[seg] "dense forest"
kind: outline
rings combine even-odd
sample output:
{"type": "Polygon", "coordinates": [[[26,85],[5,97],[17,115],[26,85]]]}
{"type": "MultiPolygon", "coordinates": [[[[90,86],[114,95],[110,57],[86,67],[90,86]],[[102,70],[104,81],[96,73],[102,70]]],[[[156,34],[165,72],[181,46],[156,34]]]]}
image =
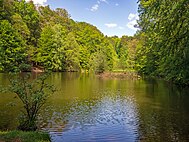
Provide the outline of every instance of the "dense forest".
{"type": "Polygon", "coordinates": [[[110,70],[120,67],[124,69],[129,68],[125,65],[128,64],[130,68],[134,68],[134,63],[128,61],[128,49],[135,48],[136,43],[130,44],[130,42],[136,42],[134,37],[123,36],[122,38],[105,36],[94,26],[84,22],[76,22],[70,18],[70,16],[65,9],[57,8],[56,10],[52,10],[49,6],[35,6],[32,1],[28,2],[16,0],[1,0],[0,31],[1,32],[0,39],[1,43],[0,44],[1,49],[0,51],[1,57],[0,70],[3,71],[11,70],[13,71],[18,69],[25,70],[26,65],[36,66],[55,71],[77,71],[81,70],[86,71],[92,70],[98,72],[102,72],[106,70],[110,70]]]}
{"type": "Polygon", "coordinates": [[[53,10],[48,6],[35,6],[32,1],[26,2],[23,0],[0,0],[0,72],[15,71],[29,71],[33,67],[42,67],[42,68],[54,71],[92,71],[99,72],[116,70],[120,69],[123,71],[137,71],[138,73],[150,76],[161,77],[174,82],[185,85],[189,85],[189,9],[189,0],[161,0],[139,0],[139,15],[138,26],[140,30],[133,36],[123,36],[120,38],[116,36],[110,37],[105,36],[94,26],[85,22],[77,22],[70,18],[69,14],[65,9],[59,8],[53,10]]]}
{"type": "Polygon", "coordinates": [[[138,22],[141,29],[140,34],[141,32],[141,38],[143,38],[143,42],[142,46],[138,49],[136,61],[137,65],[137,70],[142,73],[153,76],[158,76],[175,82],[179,84],[185,85],[189,85],[189,0],[139,0],[139,15],[140,19],[138,22]]]}

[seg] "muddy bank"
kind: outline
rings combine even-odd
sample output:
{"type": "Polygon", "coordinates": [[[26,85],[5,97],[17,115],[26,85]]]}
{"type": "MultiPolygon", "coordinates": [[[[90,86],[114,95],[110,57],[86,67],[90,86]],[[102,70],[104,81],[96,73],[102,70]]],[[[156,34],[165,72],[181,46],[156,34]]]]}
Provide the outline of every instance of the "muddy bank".
{"type": "Polygon", "coordinates": [[[120,72],[122,73],[118,72],[120,73],[114,72],[106,72],[102,73],[95,75],[100,78],[106,79],[110,78],[111,79],[133,79],[134,80],[142,78],[141,77],[141,76],[134,72],[120,72]]]}
{"type": "Polygon", "coordinates": [[[44,68],[40,67],[32,67],[31,70],[31,72],[36,73],[40,73],[44,72],[44,68]]]}

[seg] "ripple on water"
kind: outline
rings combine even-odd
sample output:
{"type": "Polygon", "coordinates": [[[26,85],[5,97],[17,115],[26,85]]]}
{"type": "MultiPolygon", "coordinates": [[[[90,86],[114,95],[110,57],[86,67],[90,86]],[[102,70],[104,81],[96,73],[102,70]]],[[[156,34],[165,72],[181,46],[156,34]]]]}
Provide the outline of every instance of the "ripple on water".
{"type": "Polygon", "coordinates": [[[121,96],[120,91],[114,91],[107,90],[99,92],[101,94],[93,94],[96,96],[95,99],[85,100],[76,100],[70,104],[66,111],[68,111],[64,114],[59,112],[65,112],[65,110],[58,112],[53,112],[50,121],[47,122],[49,123],[46,127],[50,133],[52,137],[52,141],[111,141],[125,141],[126,138],[129,141],[135,141],[138,136],[138,118],[137,111],[134,98],[132,95],[127,95],[121,96]]]}

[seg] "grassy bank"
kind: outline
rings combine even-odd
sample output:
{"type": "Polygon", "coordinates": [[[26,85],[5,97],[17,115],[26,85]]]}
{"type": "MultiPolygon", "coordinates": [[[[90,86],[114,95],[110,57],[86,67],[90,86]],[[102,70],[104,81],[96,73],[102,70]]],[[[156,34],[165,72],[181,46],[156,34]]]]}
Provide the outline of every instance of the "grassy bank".
{"type": "Polygon", "coordinates": [[[50,138],[48,134],[49,133],[39,132],[31,132],[15,131],[0,131],[0,142],[50,142],[50,138]]]}

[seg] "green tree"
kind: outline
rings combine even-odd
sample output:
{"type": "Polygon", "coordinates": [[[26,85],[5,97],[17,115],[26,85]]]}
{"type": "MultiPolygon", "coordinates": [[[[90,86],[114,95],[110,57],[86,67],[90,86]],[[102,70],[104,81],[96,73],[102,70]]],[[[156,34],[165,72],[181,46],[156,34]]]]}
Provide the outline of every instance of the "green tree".
{"type": "Polygon", "coordinates": [[[120,58],[119,51],[120,53],[121,43],[120,44],[121,40],[119,37],[115,36],[112,37],[106,37],[109,41],[112,46],[113,46],[116,53],[118,57],[119,58],[120,58]]]}
{"type": "Polygon", "coordinates": [[[76,24],[76,28],[74,29],[75,35],[76,40],[78,44],[84,47],[86,47],[86,50],[88,50],[90,54],[90,55],[96,52],[100,49],[101,46],[99,45],[101,44],[104,37],[103,36],[103,35],[96,27],[84,22],[80,22],[76,24]]]}
{"type": "Polygon", "coordinates": [[[188,0],[178,0],[180,1],[175,0],[171,1],[171,0],[162,1],[158,0],[150,0],[148,1],[140,0],[139,11],[139,15],[140,19],[139,24],[142,33],[143,31],[147,37],[144,44],[146,64],[144,65],[142,69],[145,74],[161,76],[168,80],[171,80],[177,83],[182,84],[189,85],[189,68],[188,64],[189,60],[188,61],[189,49],[189,31],[185,29],[189,29],[189,12],[188,8],[189,2],[188,0]]]}
{"type": "Polygon", "coordinates": [[[106,57],[102,51],[98,51],[98,52],[93,53],[90,58],[90,64],[91,68],[89,69],[93,70],[96,74],[102,73],[107,70],[107,62],[106,57]]]}
{"type": "Polygon", "coordinates": [[[119,61],[119,65],[123,71],[125,71],[127,67],[127,59],[128,53],[126,48],[122,47],[123,48],[120,48],[119,52],[120,56],[119,61]]]}
{"type": "Polygon", "coordinates": [[[13,11],[13,5],[14,1],[12,0],[0,0],[0,20],[8,20],[10,22],[11,21],[11,17],[14,12],[13,11]]]}
{"type": "Polygon", "coordinates": [[[0,67],[1,71],[8,71],[23,70],[25,70],[21,68],[22,63],[26,63],[27,59],[26,49],[26,45],[22,38],[18,32],[14,30],[10,23],[6,20],[1,20],[3,21],[0,21],[0,58],[0,67]]]}
{"type": "Polygon", "coordinates": [[[53,27],[51,26],[47,26],[43,28],[40,39],[39,40],[39,46],[34,60],[38,63],[43,66],[47,69],[50,69],[56,71],[63,70],[64,52],[64,42],[66,35],[65,37],[66,32],[64,28],[60,25],[54,25],[53,27]]]}
{"type": "Polygon", "coordinates": [[[41,33],[41,36],[39,40],[39,45],[37,46],[39,46],[35,54],[34,61],[38,64],[43,66],[48,69],[52,69],[52,51],[54,47],[54,40],[53,36],[55,33],[53,29],[49,26],[48,26],[44,28],[43,29],[41,33]]]}
{"type": "Polygon", "coordinates": [[[128,51],[127,55],[128,54],[126,63],[127,65],[127,69],[131,71],[134,71],[135,70],[136,58],[136,50],[138,43],[139,45],[139,41],[136,37],[132,37],[129,41],[128,44],[127,53],[128,51]]]}
{"type": "Polygon", "coordinates": [[[40,37],[41,28],[40,27],[39,14],[34,4],[33,5],[33,1],[25,2],[25,0],[20,0],[22,1],[15,1],[14,4],[14,12],[20,15],[30,31],[30,36],[28,40],[28,41],[27,45],[28,44],[32,46],[37,47],[38,38],[40,37]]]}
{"type": "Polygon", "coordinates": [[[25,41],[27,41],[28,40],[30,36],[30,32],[28,28],[26,23],[24,22],[22,18],[19,14],[15,13],[11,18],[12,23],[12,27],[16,30],[17,30],[18,33],[22,36],[25,41]]]}
{"type": "Polygon", "coordinates": [[[106,60],[105,61],[107,66],[106,69],[107,70],[111,71],[114,67],[116,63],[115,62],[117,58],[116,53],[113,46],[109,42],[105,37],[102,41],[102,43],[100,45],[100,49],[103,53],[105,57],[106,60]]]}
{"type": "Polygon", "coordinates": [[[63,50],[64,60],[63,58],[64,62],[64,69],[67,71],[78,71],[80,69],[79,58],[80,47],[75,38],[74,33],[70,32],[67,36],[64,42],[64,52],[63,50]]]}
{"type": "Polygon", "coordinates": [[[19,73],[13,72],[15,73],[10,73],[10,79],[9,77],[10,85],[10,86],[5,90],[13,93],[15,93],[18,98],[23,103],[24,111],[22,111],[22,116],[20,119],[20,123],[18,127],[18,129],[26,131],[35,131],[37,128],[37,117],[42,107],[46,102],[49,96],[53,94],[55,91],[54,86],[47,84],[45,81],[49,74],[47,73],[44,74],[39,76],[35,79],[31,79],[31,74],[26,73],[28,74],[19,73]]]}
{"type": "Polygon", "coordinates": [[[89,70],[90,68],[89,62],[90,56],[90,54],[88,50],[85,50],[88,48],[81,46],[80,47],[79,54],[80,52],[79,56],[79,60],[81,68],[85,70],[89,70]]]}

